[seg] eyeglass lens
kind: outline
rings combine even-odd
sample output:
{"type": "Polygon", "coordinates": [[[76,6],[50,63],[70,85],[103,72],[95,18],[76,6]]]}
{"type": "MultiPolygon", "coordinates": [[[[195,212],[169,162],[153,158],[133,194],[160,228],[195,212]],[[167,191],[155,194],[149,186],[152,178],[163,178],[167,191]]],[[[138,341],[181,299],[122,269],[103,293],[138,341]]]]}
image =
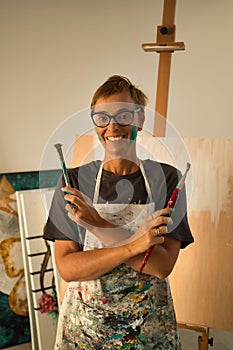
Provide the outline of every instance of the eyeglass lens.
{"type": "Polygon", "coordinates": [[[98,113],[93,113],[92,116],[93,120],[96,125],[100,127],[104,127],[108,125],[112,118],[118,124],[122,126],[126,126],[132,123],[134,114],[134,111],[130,111],[126,110],[128,111],[122,111],[116,114],[111,116],[106,113],[102,112],[98,113]]]}

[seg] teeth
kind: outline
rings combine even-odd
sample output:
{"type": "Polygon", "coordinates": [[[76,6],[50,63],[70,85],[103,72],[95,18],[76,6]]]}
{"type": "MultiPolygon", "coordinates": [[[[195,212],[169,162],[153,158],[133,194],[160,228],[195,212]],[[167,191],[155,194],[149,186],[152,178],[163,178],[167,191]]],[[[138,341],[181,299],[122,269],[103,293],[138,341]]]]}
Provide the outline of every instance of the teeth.
{"type": "Polygon", "coordinates": [[[118,141],[122,139],[124,137],[120,136],[116,136],[118,137],[108,137],[107,139],[110,141],[118,141]]]}

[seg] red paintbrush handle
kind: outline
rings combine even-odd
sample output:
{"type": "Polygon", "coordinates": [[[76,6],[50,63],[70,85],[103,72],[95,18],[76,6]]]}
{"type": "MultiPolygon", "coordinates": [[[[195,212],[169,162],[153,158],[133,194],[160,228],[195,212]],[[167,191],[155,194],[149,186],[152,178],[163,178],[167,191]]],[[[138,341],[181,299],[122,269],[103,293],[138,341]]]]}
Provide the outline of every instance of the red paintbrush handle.
{"type": "Polygon", "coordinates": [[[175,189],[172,194],[168,202],[167,207],[168,208],[174,208],[178,195],[179,191],[179,188],[175,188],[175,189]]]}
{"type": "MultiPolygon", "coordinates": [[[[174,208],[178,195],[179,191],[179,188],[176,187],[173,192],[168,202],[167,207],[168,208],[174,208]]],[[[142,272],[148,260],[153,248],[153,246],[147,250],[147,251],[145,255],[142,263],[139,270],[140,274],[142,272]]]]}
{"type": "Polygon", "coordinates": [[[140,267],[139,271],[141,274],[145,266],[152,251],[153,247],[154,246],[150,247],[147,251],[145,255],[142,263],[140,267]]]}

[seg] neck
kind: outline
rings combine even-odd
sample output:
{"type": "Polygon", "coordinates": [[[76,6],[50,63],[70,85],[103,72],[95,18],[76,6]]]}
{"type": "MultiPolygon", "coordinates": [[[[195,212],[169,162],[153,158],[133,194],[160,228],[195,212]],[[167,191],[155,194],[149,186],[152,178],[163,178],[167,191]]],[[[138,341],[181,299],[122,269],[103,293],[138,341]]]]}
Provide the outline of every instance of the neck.
{"type": "Polygon", "coordinates": [[[113,174],[124,175],[134,173],[139,170],[139,160],[136,156],[135,159],[128,159],[118,158],[109,160],[105,158],[104,160],[103,169],[110,172],[115,173],[113,174]]]}

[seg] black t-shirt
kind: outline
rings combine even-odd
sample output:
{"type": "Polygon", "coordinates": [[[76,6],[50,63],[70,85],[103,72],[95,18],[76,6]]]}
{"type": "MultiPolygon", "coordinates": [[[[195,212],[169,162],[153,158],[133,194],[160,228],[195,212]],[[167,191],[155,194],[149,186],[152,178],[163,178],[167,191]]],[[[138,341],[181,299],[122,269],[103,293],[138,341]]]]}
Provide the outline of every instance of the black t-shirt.
{"type": "Polygon", "coordinates": [[[107,202],[113,204],[124,204],[128,203],[133,204],[143,204],[147,203],[148,199],[148,195],[146,189],[144,179],[142,175],[140,168],[137,172],[131,174],[125,175],[119,175],[103,170],[102,176],[99,196],[98,203],[105,203],[107,202]]]}
{"type": "MultiPolygon", "coordinates": [[[[129,203],[134,205],[149,203],[149,199],[145,184],[144,178],[140,170],[132,174],[122,175],[118,175],[103,170],[100,187],[100,191],[98,199],[98,203],[109,203],[114,204],[129,203]]],[[[48,240],[73,240],[76,236],[78,242],[82,241],[85,234],[85,229],[77,230],[77,225],[69,218],[65,209],[66,203],[64,199],[64,194],[60,189],[65,185],[62,175],[58,182],[54,195],[48,219],[44,229],[44,238],[48,240]]],[[[149,160],[144,160],[143,165],[148,180],[156,210],[166,207],[168,201],[181,175],[175,168],[169,165],[149,160]]],[[[189,226],[187,218],[186,199],[184,188],[179,195],[175,209],[172,214],[173,224],[168,227],[169,232],[167,235],[175,238],[181,241],[181,249],[193,242],[193,238],[189,226]]],[[[72,187],[77,188],[91,199],[93,199],[96,182],[96,178],[100,165],[100,161],[92,162],[78,168],[69,169],[69,175],[72,187]]]]}

